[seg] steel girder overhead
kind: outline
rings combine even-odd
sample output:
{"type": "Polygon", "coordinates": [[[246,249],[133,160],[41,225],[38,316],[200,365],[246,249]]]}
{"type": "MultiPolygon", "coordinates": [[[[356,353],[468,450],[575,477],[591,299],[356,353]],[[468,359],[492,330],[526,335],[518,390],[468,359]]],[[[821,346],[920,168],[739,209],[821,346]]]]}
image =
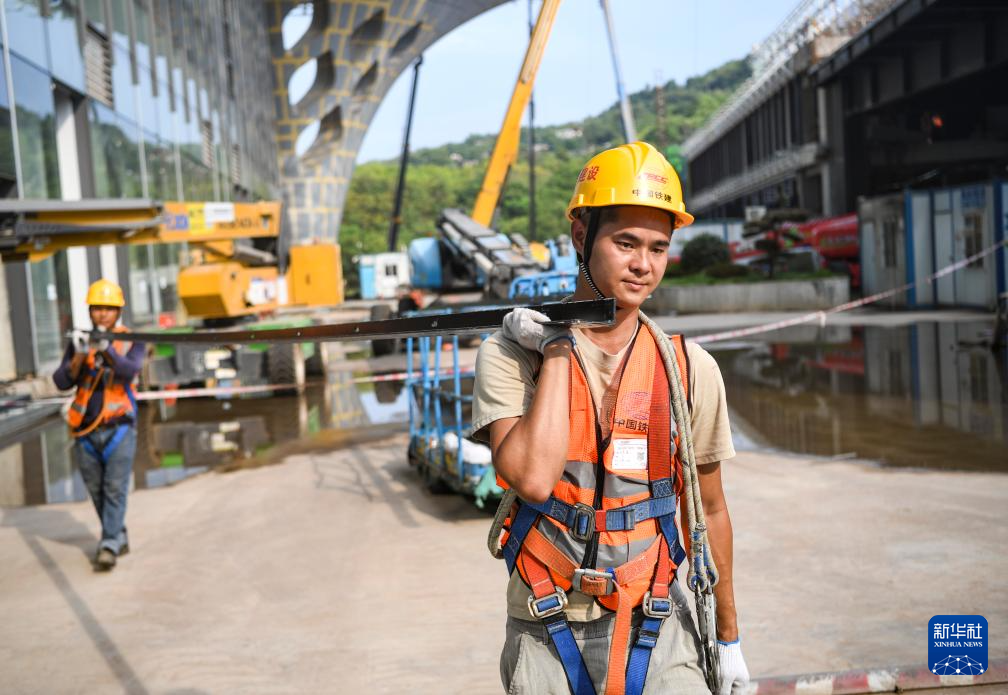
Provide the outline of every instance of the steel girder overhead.
{"type": "Polygon", "coordinates": [[[345,200],[358,151],[371,119],[394,81],[426,48],[451,30],[505,0],[318,0],[313,3],[299,3],[286,0],[266,0],[269,15],[271,51],[275,74],[276,127],[282,186],[290,223],[289,241],[337,240],[345,200]],[[289,12],[305,12],[305,5],[311,5],[311,25],[297,43],[284,50],[281,25],[289,12]],[[314,60],[315,81],[294,106],[288,102],[288,89],[295,71],[304,67],[309,74],[314,60]],[[295,151],[296,142],[305,129],[314,130],[317,123],[318,133],[311,145],[299,156],[295,151]]]}

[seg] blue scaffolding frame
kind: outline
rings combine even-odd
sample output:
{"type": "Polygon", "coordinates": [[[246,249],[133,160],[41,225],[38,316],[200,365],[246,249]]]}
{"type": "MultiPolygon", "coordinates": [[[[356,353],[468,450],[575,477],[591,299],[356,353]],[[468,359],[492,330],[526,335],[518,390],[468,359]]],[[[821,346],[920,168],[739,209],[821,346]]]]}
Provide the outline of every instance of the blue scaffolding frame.
{"type": "Polygon", "coordinates": [[[496,483],[496,475],[491,464],[465,460],[465,437],[469,433],[470,423],[463,420],[463,404],[472,402],[473,396],[462,391],[462,377],[472,376],[474,372],[463,372],[459,363],[459,340],[457,336],[450,336],[451,367],[442,369],[442,357],[446,343],[444,336],[410,337],[406,338],[408,403],[409,411],[409,463],[418,467],[433,489],[444,487],[459,493],[473,496],[478,507],[483,507],[487,500],[499,497],[504,492],[496,483]],[[446,436],[454,432],[457,443],[452,452],[446,444],[446,436]]]}

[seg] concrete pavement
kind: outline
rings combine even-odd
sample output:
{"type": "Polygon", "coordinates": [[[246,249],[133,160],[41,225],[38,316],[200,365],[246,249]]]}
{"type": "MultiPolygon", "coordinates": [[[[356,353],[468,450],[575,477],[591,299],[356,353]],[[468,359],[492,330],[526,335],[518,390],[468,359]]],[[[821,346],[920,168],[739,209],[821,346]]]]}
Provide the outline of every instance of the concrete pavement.
{"type": "MultiPolygon", "coordinates": [[[[128,520],[133,550],[111,574],[93,574],[89,561],[97,536],[97,521],[89,503],[3,510],[0,525],[0,669],[3,692],[264,693],[498,693],[497,657],[503,636],[505,571],[484,548],[490,518],[461,497],[428,495],[405,462],[405,436],[397,435],[381,442],[334,451],[300,452],[274,466],[204,475],[170,488],[139,491],[131,496],[128,520]]],[[[927,619],[938,613],[982,613],[991,624],[991,659],[1008,657],[1006,570],[1008,476],[888,470],[857,462],[828,462],[747,452],[725,464],[724,477],[735,529],[736,585],[744,650],[753,676],[914,664],[926,659],[927,619]]]]}

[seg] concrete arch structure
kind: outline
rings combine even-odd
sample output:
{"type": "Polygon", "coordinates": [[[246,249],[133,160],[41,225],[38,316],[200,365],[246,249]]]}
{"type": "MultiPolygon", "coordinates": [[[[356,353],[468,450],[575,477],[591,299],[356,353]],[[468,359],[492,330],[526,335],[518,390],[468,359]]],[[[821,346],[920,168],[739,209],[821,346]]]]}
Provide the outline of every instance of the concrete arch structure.
{"type": "Polygon", "coordinates": [[[505,0],[316,0],[309,29],[288,51],[283,46],[281,26],[286,15],[304,3],[285,0],[267,0],[271,52],[275,80],[276,138],[284,199],[289,217],[290,241],[336,240],[348,187],[359,149],[371,119],[394,81],[423,51],[449,31],[505,0]],[[288,101],[288,86],[292,73],[313,58],[317,61],[315,82],[294,107],[288,101]],[[296,139],[307,128],[314,128],[317,123],[318,132],[310,147],[299,157],[295,151],[296,139]]]}

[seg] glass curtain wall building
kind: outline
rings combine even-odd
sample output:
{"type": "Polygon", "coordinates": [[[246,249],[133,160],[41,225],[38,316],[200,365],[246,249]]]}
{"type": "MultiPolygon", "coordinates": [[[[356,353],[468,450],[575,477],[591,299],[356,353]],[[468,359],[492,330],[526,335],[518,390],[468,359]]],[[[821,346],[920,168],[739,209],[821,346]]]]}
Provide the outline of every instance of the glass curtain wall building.
{"type": "MultiPolygon", "coordinates": [[[[278,196],[278,161],[274,135],[273,78],[264,3],[235,0],[0,0],[2,12],[0,68],[0,196],[25,199],[140,198],[199,201],[274,198],[278,196]]],[[[175,311],[175,281],[183,248],[154,246],[72,249],[39,263],[7,264],[3,269],[11,316],[30,316],[32,336],[13,334],[17,375],[46,373],[62,356],[62,330],[90,325],[79,308],[88,283],[102,276],[118,281],[127,293],[129,325],[155,324],[163,313],[175,311]]]]}

